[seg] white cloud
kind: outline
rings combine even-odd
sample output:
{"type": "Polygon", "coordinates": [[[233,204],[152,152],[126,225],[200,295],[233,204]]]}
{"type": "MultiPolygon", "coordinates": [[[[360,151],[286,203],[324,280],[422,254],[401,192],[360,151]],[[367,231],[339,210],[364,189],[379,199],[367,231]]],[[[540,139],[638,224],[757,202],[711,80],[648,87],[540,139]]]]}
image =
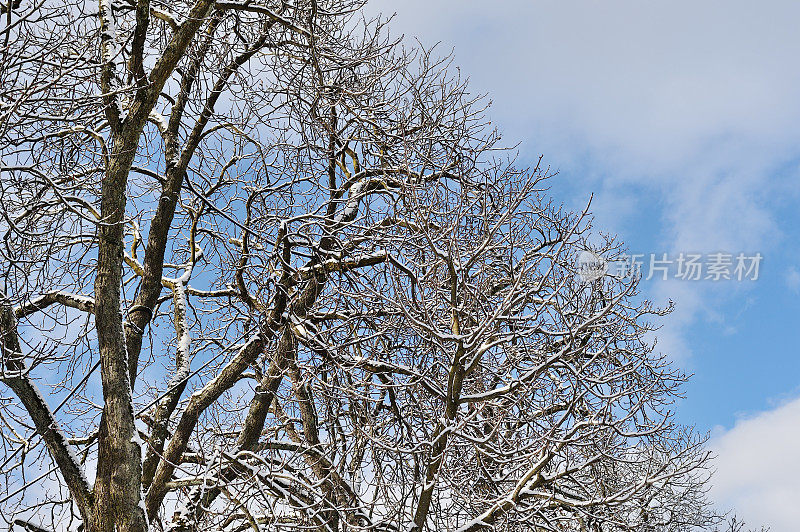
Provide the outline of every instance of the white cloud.
{"type": "Polygon", "coordinates": [[[717,471],[713,478],[712,496],[720,508],[735,508],[736,513],[751,525],[766,525],[771,527],[771,532],[795,532],[800,521],[800,466],[800,455],[797,451],[797,443],[800,439],[800,397],[775,409],[738,421],[732,429],[718,432],[712,439],[711,446],[717,455],[716,462],[717,471]]]}
{"type": "MultiPolygon", "coordinates": [[[[494,103],[489,117],[498,124],[509,144],[523,139],[523,154],[545,153],[545,160],[582,184],[579,188],[595,192],[596,228],[627,232],[636,213],[650,212],[662,222],[648,245],[665,247],[634,252],[761,252],[767,257],[794,228],[776,218],[773,207],[800,195],[796,158],[800,144],[800,70],[791,67],[800,53],[799,3],[787,0],[756,2],[744,0],[676,0],[671,2],[609,1],[505,0],[492,3],[458,0],[407,0],[401,3],[373,0],[371,10],[398,13],[392,28],[432,44],[440,40],[442,53],[454,48],[457,61],[477,92],[487,92],[494,103]]],[[[713,496],[752,523],[773,525],[773,532],[796,531],[800,516],[800,457],[795,447],[800,438],[800,399],[737,423],[730,431],[718,433],[713,442],[719,456],[713,496]]],[[[674,298],[678,306],[659,332],[659,349],[685,360],[692,350],[685,332],[702,319],[730,332],[732,326],[714,310],[718,298],[741,297],[746,287],[728,291],[684,283],[655,283],[649,293],[658,304],[674,298]]],[[[788,285],[800,291],[800,272],[792,268],[785,279],[788,285]]]]}
{"type": "Polygon", "coordinates": [[[705,306],[703,299],[692,281],[655,281],[648,295],[659,305],[663,305],[670,300],[675,301],[675,309],[668,317],[660,322],[661,327],[653,334],[658,340],[656,350],[667,354],[682,367],[689,365],[693,351],[690,344],[686,340],[685,331],[702,316],[708,316],[711,311],[705,306]]]}
{"type": "Polygon", "coordinates": [[[800,272],[794,267],[790,267],[786,275],[785,281],[788,287],[795,292],[800,292],[800,272]]]}
{"type": "MultiPolygon", "coordinates": [[[[534,143],[547,144],[556,136],[572,145],[586,144],[599,155],[606,147],[624,151],[605,155],[606,160],[636,157],[647,166],[681,164],[687,154],[706,159],[710,145],[726,141],[735,143],[742,136],[767,140],[785,140],[800,116],[800,102],[795,98],[800,72],[787,67],[800,51],[800,41],[794,23],[800,15],[800,4],[788,1],[759,2],[710,0],[642,3],[634,0],[578,0],[573,2],[508,0],[495,2],[489,10],[483,2],[408,0],[400,4],[381,0],[372,3],[372,10],[399,11],[393,27],[431,43],[441,40],[443,52],[455,46],[456,58],[479,91],[488,91],[495,104],[492,114],[515,136],[524,137],[536,129],[545,135],[534,143]]],[[[775,149],[774,145],[759,143],[756,150],[775,149]]]]}
{"type": "MultiPolygon", "coordinates": [[[[785,171],[800,147],[800,70],[788,68],[800,53],[800,37],[795,22],[800,16],[800,3],[784,0],[753,3],[745,0],[677,0],[672,2],[606,1],[504,0],[493,3],[457,0],[407,0],[401,3],[372,0],[370,10],[397,13],[392,30],[419,37],[428,45],[441,41],[440,52],[455,51],[455,58],[476,92],[486,92],[494,102],[489,117],[498,124],[510,145],[521,139],[523,155],[545,153],[545,160],[579,185],[581,200],[594,190],[595,227],[627,235],[641,233],[634,220],[643,213],[653,213],[657,233],[648,244],[662,249],[633,250],[637,252],[760,252],[767,257],[790,230],[775,217],[774,206],[778,199],[800,195],[797,165],[785,171]]],[[[711,294],[706,288],[692,286],[671,292],[657,287],[658,304],[672,296],[679,307],[660,335],[663,347],[687,354],[685,332],[694,319],[706,316],[712,299],[731,297],[730,293],[711,294]]]]}
{"type": "Polygon", "coordinates": [[[800,98],[800,70],[787,68],[800,52],[800,37],[793,22],[800,18],[800,3],[785,1],[758,2],[716,0],[659,2],[577,0],[572,2],[506,0],[494,3],[490,10],[481,2],[409,0],[400,4],[380,0],[371,3],[373,10],[399,11],[392,27],[431,44],[442,40],[442,53],[455,47],[456,60],[476,91],[487,92],[494,103],[489,116],[499,123],[510,144],[523,138],[523,151],[544,153],[547,161],[566,170],[578,162],[604,169],[586,184],[599,193],[596,206],[616,200],[598,190],[598,176],[608,195],[619,193],[610,183],[646,187],[656,198],[665,199],[668,217],[678,243],[713,247],[719,239],[730,245],[752,245],[775,228],[765,203],[771,185],[768,175],[795,154],[800,143],[800,98]]]}

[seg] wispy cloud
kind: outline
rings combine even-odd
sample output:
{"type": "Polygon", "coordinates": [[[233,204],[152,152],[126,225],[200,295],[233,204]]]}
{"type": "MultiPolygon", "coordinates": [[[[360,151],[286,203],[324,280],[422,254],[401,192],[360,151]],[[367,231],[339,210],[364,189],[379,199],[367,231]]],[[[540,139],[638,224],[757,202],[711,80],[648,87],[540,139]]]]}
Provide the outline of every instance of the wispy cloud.
{"type": "MultiPolygon", "coordinates": [[[[786,68],[800,52],[800,37],[793,22],[800,18],[800,4],[784,0],[759,3],[715,0],[643,4],[630,0],[560,2],[511,0],[497,2],[489,9],[479,2],[409,0],[400,4],[380,0],[371,2],[371,10],[398,13],[392,27],[430,45],[440,41],[442,54],[454,47],[457,61],[477,92],[487,92],[494,103],[489,113],[511,144],[523,139],[522,155],[544,153],[548,162],[561,169],[583,202],[590,191],[595,192],[593,207],[597,228],[620,233],[625,240],[643,240],[636,219],[645,213],[656,221],[657,234],[647,243],[655,249],[638,249],[633,252],[770,252],[784,237],[771,205],[777,195],[787,195],[786,182],[797,180],[796,169],[778,180],[774,173],[798,155],[800,143],[800,70],[786,68]]],[[[660,333],[661,345],[683,360],[690,354],[684,332],[695,319],[707,317],[708,298],[726,299],[731,293],[709,291],[705,288],[671,286],[673,293],[660,286],[649,295],[661,303],[674,298],[678,309],[660,333]]]]}
{"type": "Polygon", "coordinates": [[[785,279],[786,284],[792,291],[796,292],[800,292],[800,271],[798,271],[796,267],[790,267],[786,274],[785,279]]]}

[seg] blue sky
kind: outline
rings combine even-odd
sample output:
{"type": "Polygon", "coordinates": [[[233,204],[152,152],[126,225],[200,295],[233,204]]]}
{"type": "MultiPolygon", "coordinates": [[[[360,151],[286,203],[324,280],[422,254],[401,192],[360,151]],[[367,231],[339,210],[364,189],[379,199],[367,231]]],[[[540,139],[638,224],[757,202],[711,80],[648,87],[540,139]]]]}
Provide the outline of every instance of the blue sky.
{"type": "Polygon", "coordinates": [[[540,153],[559,175],[553,182],[553,197],[578,210],[594,192],[595,228],[618,234],[634,253],[725,252],[760,252],[764,257],[757,282],[644,281],[645,295],[661,305],[672,299],[677,307],[659,333],[659,347],[694,376],[676,413],[681,421],[712,433],[711,445],[718,455],[713,494],[721,508],[732,508],[754,524],[771,524],[773,532],[793,532],[800,517],[800,459],[793,447],[800,438],[800,363],[797,334],[800,329],[800,108],[800,30],[800,3],[787,1],[618,1],[499,0],[493,3],[449,0],[372,1],[370,11],[397,14],[391,28],[428,46],[437,43],[442,55],[454,50],[455,61],[476,92],[487,93],[493,104],[489,115],[510,146],[519,141],[520,162],[534,162],[540,153]]]}

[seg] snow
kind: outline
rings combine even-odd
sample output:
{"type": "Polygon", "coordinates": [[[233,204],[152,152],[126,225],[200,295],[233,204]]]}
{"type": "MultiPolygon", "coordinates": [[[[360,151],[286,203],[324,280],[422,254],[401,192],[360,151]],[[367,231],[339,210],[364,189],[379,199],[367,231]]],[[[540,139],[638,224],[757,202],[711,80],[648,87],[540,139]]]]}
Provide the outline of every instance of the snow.
{"type": "Polygon", "coordinates": [[[101,42],[105,43],[103,50],[103,62],[110,63],[114,66],[114,62],[119,52],[117,48],[116,37],[117,34],[116,23],[112,4],[112,0],[100,0],[100,9],[103,26],[101,34],[101,42]]]}
{"type": "Polygon", "coordinates": [[[142,458],[144,458],[144,451],[146,447],[138,432],[134,426],[133,434],[130,441],[140,449],[140,453],[142,454],[142,458]]]}
{"type": "Polygon", "coordinates": [[[168,123],[166,119],[159,113],[153,110],[149,115],[149,119],[156,124],[157,127],[162,134],[166,134],[168,127],[168,123]]]}

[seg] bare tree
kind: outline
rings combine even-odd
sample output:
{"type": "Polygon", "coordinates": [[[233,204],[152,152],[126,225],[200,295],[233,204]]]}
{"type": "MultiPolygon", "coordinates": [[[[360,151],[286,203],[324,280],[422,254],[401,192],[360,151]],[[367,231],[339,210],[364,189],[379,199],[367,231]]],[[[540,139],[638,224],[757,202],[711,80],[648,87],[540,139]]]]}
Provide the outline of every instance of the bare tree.
{"type": "Polygon", "coordinates": [[[758,529],[746,528],[747,524],[735,515],[731,515],[720,524],[721,528],[716,526],[715,532],[769,532],[769,528],[763,526],[758,529]]]}
{"type": "Polygon", "coordinates": [[[704,498],[708,456],[701,438],[674,424],[669,411],[685,377],[648,343],[654,320],[666,313],[639,298],[635,281],[605,276],[586,283],[577,276],[576,255],[587,247],[611,261],[624,251],[613,239],[593,239],[586,214],[566,213],[547,197],[545,168],[516,169],[485,120],[483,103],[449,67],[449,61],[389,39],[382,20],[364,20],[359,0],[306,1],[10,0],[4,7],[0,112],[2,247],[2,447],[0,513],[9,524],[29,530],[389,530],[686,530],[713,522],[704,498]]]}

